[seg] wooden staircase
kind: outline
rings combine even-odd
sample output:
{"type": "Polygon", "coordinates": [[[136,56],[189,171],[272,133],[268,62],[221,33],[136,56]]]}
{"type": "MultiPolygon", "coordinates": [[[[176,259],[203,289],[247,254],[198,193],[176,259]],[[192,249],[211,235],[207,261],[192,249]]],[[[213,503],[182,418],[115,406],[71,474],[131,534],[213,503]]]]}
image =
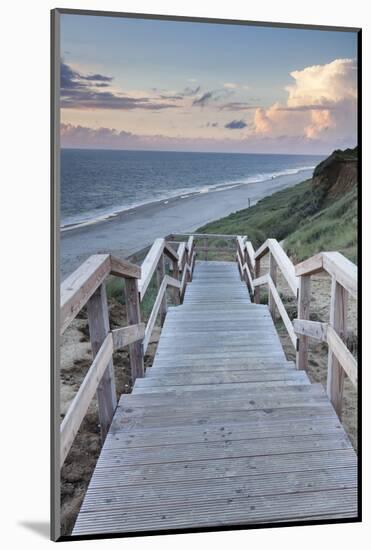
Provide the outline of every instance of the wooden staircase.
{"type": "Polygon", "coordinates": [[[185,287],[183,304],[168,308],[153,365],[143,376],[136,379],[132,394],[121,396],[73,531],[73,535],[169,531],[298,521],[357,518],[357,458],[338,417],[321,384],[311,384],[305,371],[297,369],[293,362],[287,361],[268,307],[251,301],[235,262],[196,261],[192,281],[185,287]]]}

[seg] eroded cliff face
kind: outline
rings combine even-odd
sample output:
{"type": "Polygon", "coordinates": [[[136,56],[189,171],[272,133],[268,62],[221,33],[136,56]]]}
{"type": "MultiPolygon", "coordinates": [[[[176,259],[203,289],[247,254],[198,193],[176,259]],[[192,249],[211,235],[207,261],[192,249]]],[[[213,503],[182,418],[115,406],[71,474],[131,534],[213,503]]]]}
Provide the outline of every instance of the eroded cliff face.
{"type": "Polygon", "coordinates": [[[328,158],[323,161],[315,168],[312,181],[314,190],[321,193],[325,202],[338,198],[351,190],[358,182],[358,175],[357,171],[358,167],[357,147],[343,151],[339,150],[334,151],[328,158]]]}

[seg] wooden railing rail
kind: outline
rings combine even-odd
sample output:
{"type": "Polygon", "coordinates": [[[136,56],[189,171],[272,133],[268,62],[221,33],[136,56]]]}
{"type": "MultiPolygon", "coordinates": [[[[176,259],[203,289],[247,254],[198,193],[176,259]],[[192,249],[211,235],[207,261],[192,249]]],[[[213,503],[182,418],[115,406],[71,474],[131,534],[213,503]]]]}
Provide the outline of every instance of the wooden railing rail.
{"type": "Polygon", "coordinates": [[[246,236],[237,236],[236,240],[237,244],[237,249],[236,258],[241,279],[244,280],[248,288],[251,297],[253,297],[255,289],[253,281],[254,272],[255,268],[254,251],[252,244],[248,241],[246,236]]]}
{"type": "Polygon", "coordinates": [[[299,282],[295,272],[294,266],[285,252],[276,239],[267,239],[255,253],[255,260],[256,264],[259,264],[262,257],[269,253],[270,259],[270,273],[272,280],[276,283],[275,279],[276,269],[279,268],[294,296],[297,297],[299,282]]]}
{"type": "Polygon", "coordinates": [[[62,334],[101,284],[103,283],[109,274],[125,278],[139,278],[141,272],[139,267],[129,262],[117,259],[108,254],[97,254],[91,256],[78,268],[68,277],[64,281],[61,286],[60,326],[60,332],[62,334]]]}
{"type": "Polygon", "coordinates": [[[117,399],[112,357],[115,350],[129,346],[131,376],[133,384],[136,378],[144,376],[144,357],[159,313],[163,325],[167,309],[166,290],[170,287],[174,292],[174,303],[178,304],[184,293],[187,282],[191,280],[195,258],[194,241],[192,235],[184,245],[180,267],[178,254],[171,245],[162,238],[156,239],[147,254],[141,267],[107,254],[93,255],[65,280],[61,286],[60,326],[62,334],[84,306],[87,306],[89,330],[93,356],[93,361],[61,424],[60,463],[63,464],[83,419],[95,394],[97,395],[99,419],[103,441],[110,426],[117,403],[117,399]],[[124,278],[124,289],[128,326],[110,331],[105,281],[109,275],[124,278]],[[156,274],[158,291],[147,325],[141,322],[140,302],[143,300],[152,278],[156,274]],[[165,265],[165,257],[172,263],[172,277],[166,274],[165,265]],[[178,280],[180,268],[183,272],[182,282],[178,280]]]}
{"type": "Polygon", "coordinates": [[[164,255],[174,262],[179,261],[178,255],[165,240],[164,238],[157,238],[143,261],[141,268],[141,276],[138,285],[141,302],[145,295],[146,291],[154,273],[160,262],[163,262],[163,257],[164,255]]]}
{"type": "Polygon", "coordinates": [[[278,242],[274,239],[267,239],[255,252],[251,242],[240,237],[237,240],[237,254],[240,273],[245,273],[245,275],[250,292],[252,292],[255,303],[260,303],[260,287],[267,285],[268,291],[268,306],[273,319],[275,319],[277,313],[279,313],[295,350],[298,350],[298,338],[295,332],[291,321],[287,313],[283,302],[276,287],[277,283],[277,270],[280,270],[295,298],[298,296],[299,280],[295,273],[294,266],[289,258],[278,242]],[[267,254],[269,254],[269,268],[268,273],[261,275],[261,259],[267,254]],[[242,255],[246,263],[242,266],[242,255]],[[255,278],[251,279],[251,273],[255,274],[255,278]]]}
{"type": "Polygon", "coordinates": [[[167,236],[166,239],[170,242],[175,243],[182,246],[178,251],[178,255],[180,256],[180,260],[179,264],[181,264],[183,249],[185,242],[190,246],[189,239],[192,239],[194,248],[197,250],[197,255],[199,255],[201,260],[205,260],[207,261],[211,258],[218,259],[220,253],[231,255],[231,259],[234,254],[234,242],[236,241],[237,235],[212,234],[208,233],[183,233],[179,234],[172,234],[167,236]],[[225,245],[223,247],[223,241],[225,241],[225,245]]]}
{"type": "Polygon", "coordinates": [[[357,385],[357,362],[346,346],[348,301],[349,295],[357,299],[357,266],[351,262],[341,254],[337,252],[322,252],[302,262],[295,266],[296,275],[300,277],[299,292],[298,319],[294,321],[294,328],[299,337],[299,345],[298,368],[307,369],[308,361],[308,338],[315,338],[320,336],[328,345],[327,393],[339,417],[341,416],[343,397],[344,377],[346,373],[354,385],[357,385]],[[328,325],[308,321],[309,317],[310,285],[311,275],[321,272],[326,272],[332,277],[330,312],[328,325]]]}
{"type": "Polygon", "coordinates": [[[142,276],[139,282],[139,290],[141,302],[144,297],[154,273],[156,272],[157,284],[158,291],[146,326],[143,342],[143,353],[145,353],[148,347],[158,315],[160,314],[160,324],[163,325],[167,311],[167,303],[166,292],[168,288],[173,289],[173,297],[175,305],[179,304],[183,297],[186,285],[191,280],[193,271],[195,253],[193,239],[191,235],[186,242],[182,242],[178,247],[176,252],[164,238],[156,239],[144,260],[142,266],[142,276]],[[165,255],[171,262],[171,270],[172,276],[166,275],[165,264],[165,255]],[[183,275],[181,281],[178,280],[180,272],[183,275]]]}
{"type": "MultiPolygon", "coordinates": [[[[103,441],[108,431],[117,403],[117,399],[112,357],[115,350],[127,345],[131,347],[136,345],[142,350],[141,342],[144,336],[144,324],[140,323],[139,300],[137,281],[141,274],[140,267],[124,260],[119,259],[107,254],[98,254],[90,257],[62,283],[60,295],[60,330],[62,334],[86,304],[93,361],[61,424],[60,431],[60,462],[62,466],[95,393],[97,396],[99,420],[103,441]],[[105,281],[110,274],[124,279],[129,326],[110,331],[105,281]]],[[[141,375],[143,360],[140,355],[131,359],[130,365],[133,379],[141,375]]]]}

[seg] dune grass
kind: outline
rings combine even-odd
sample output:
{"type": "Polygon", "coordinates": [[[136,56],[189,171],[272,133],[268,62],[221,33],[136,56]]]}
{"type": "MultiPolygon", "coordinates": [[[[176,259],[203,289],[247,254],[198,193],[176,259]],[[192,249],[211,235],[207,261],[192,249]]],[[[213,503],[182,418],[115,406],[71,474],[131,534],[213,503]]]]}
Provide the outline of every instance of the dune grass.
{"type": "Polygon", "coordinates": [[[297,261],[304,259],[320,251],[327,250],[338,250],[355,263],[357,256],[357,187],[330,204],[323,190],[313,187],[310,179],[293,187],[278,192],[261,200],[254,206],[234,213],[226,217],[201,227],[197,232],[247,235],[255,247],[259,246],[268,238],[274,238],[280,241],[284,241],[284,246],[291,257],[297,261]]]}

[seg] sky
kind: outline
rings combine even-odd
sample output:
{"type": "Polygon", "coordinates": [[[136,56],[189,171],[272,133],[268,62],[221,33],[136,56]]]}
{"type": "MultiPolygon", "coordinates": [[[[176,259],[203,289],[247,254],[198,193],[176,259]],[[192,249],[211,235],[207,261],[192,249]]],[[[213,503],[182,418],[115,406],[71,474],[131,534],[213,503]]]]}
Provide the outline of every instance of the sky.
{"type": "Polygon", "coordinates": [[[62,14],[61,19],[61,75],[60,94],[62,147],[113,149],[216,152],[326,154],[337,148],[354,147],[357,142],[357,36],[355,32],[328,31],[173,21],[146,20],[62,14]]]}

